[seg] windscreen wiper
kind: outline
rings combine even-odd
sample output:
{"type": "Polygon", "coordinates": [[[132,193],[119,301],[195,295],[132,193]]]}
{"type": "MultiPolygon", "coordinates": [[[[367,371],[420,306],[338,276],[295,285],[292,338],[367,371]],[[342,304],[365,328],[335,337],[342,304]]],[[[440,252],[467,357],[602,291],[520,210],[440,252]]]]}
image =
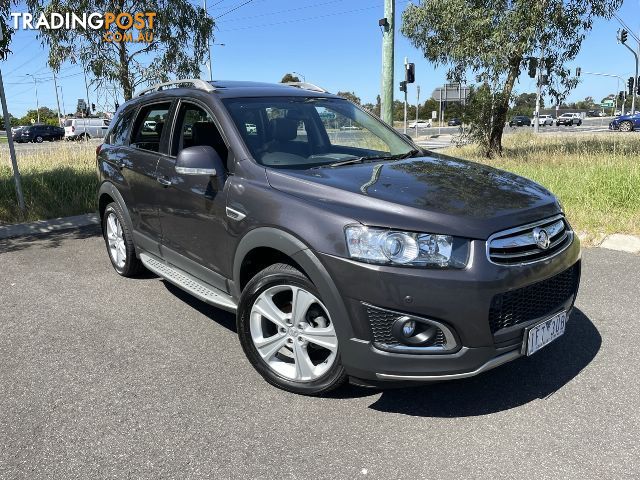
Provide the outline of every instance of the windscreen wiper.
{"type": "Polygon", "coordinates": [[[387,156],[373,156],[357,157],[337,162],[332,163],[327,166],[332,167],[336,167],[355,164],[362,163],[366,161],[370,161],[381,160],[385,161],[390,160],[396,160],[409,158],[421,153],[419,150],[412,150],[407,153],[387,156]]]}

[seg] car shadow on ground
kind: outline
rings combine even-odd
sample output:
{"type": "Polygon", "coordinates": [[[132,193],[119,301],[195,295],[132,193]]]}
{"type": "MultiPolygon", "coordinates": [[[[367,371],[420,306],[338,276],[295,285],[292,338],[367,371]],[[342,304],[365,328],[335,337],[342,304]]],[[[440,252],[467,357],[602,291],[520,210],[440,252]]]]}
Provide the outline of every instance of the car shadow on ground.
{"type": "Polygon", "coordinates": [[[559,390],[579,374],[595,358],[602,344],[602,339],[596,327],[582,311],[574,309],[564,336],[531,357],[520,359],[475,377],[462,380],[442,382],[420,387],[384,390],[379,398],[369,407],[374,410],[416,416],[448,418],[485,415],[514,408],[538,399],[546,399],[559,390]]]}
{"type": "Polygon", "coordinates": [[[14,252],[24,250],[36,246],[40,248],[57,248],[66,240],[72,240],[85,239],[98,236],[101,236],[100,226],[96,225],[91,225],[76,229],[41,233],[13,238],[0,239],[0,253],[14,252]]]}

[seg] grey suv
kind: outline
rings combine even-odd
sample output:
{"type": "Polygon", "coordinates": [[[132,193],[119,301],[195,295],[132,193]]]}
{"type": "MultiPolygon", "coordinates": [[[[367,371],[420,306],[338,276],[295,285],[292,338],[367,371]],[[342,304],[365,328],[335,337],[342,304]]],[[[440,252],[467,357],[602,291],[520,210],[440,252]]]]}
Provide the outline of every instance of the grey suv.
{"type": "Polygon", "coordinates": [[[540,185],[504,171],[421,150],[407,138],[352,103],[310,84],[278,85],[243,82],[205,82],[201,80],[182,80],[149,88],[120,107],[96,156],[100,178],[99,209],[109,258],[119,275],[134,276],[144,267],[203,301],[237,314],[237,333],[248,360],[269,383],[286,390],[304,394],[322,394],[350,379],[355,384],[370,386],[464,378],[535,352],[563,334],[574,302],[580,277],[580,246],[555,197],[540,185]]]}

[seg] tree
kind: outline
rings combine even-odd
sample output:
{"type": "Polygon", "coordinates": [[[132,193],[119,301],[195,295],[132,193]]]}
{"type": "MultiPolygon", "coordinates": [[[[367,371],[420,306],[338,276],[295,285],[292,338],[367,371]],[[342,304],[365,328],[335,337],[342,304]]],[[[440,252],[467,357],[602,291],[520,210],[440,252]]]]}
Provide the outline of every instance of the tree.
{"type": "Polygon", "coordinates": [[[294,75],[290,73],[286,73],[281,80],[280,84],[281,83],[297,82],[301,82],[300,81],[299,77],[294,75]]]}
{"type": "Polygon", "coordinates": [[[115,21],[107,29],[40,29],[42,40],[50,47],[49,64],[56,72],[65,60],[81,64],[93,74],[97,87],[112,88],[116,85],[126,100],[132,98],[135,88],[145,84],[149,85],[169,80],[171,74],[178,78],[198,77],[208,48],[207,43],[212,40],[214,23],[202,8],[193,6],[188,0],[148,0],[142,3],[132,0],[40,0],[37,14],[57,12],[62,14],[76,12],[112,12],[117,15],[121,13],[155,12],[155,17],[145,17],[147,27],[140,30],[121,28],[115,21]],[[134,41],[107,41],[106,38],[114,38],[131,33],[134,41]],[[143,42],[136,41],[140,34],[146,35],[143,42]]]}
{"type": "Polygon", "coordinates": [[[522,70],[528,65],[529,57],[537,58],[543,53],[545,71],[551,80],[548,90],[552,96],[562,99],[577,82],[565,65],[577,55],[587,31],[591,29],[595,17],[609,18],[621,4],[623,0],[542,0],[535,2],[507,0],[480,1],[472,0],[421,0],[418,5],[409,4],[403,13],[402,32],[416,48],[420,49],[429,61],[450,67],[448,74],[450,80],[461,81],[466,73],[471,73],[482,86],[478,91],[475,107],[488,109],[479,116],[484,123],[475,127],[487,129],[482,145],[487,156],[501,155],[502,149],[502,133],[506,121],[514,85],[522,70]]]}
{"type": "MultiPolygon", "coordinates": [[[[510,113],[512,116],[518,115],[531,116],[535,110],[536,106],[536,93],[522,93],[519,95],[515,96],[512,107],[510,113]]],[[[541,98],[540,103],[541,108],[544,108],[544,100],[545,99],[541,98]]]]}
{"type": "MultiPolygon", "coordinates": [[[[43,124],[54,125],[58,126],[58,119],[56,111],[53,110],[47,107],[40,107],[39,110],[40,123],[43,124]]],[[[31,110],[28,110],[26,114],[22,118],[18,119],[18,125],[31,125],[37,122],[38,116],[38,112],[35,108],[31,110]]]]}
{"type": "Polygon", "coordinates": [[[335,94],[346,99],[353,102],[354,103],[360,105],[361,101],[360,97],[356,96],[354,92],[353,92],[340,91],[335,94]]]}

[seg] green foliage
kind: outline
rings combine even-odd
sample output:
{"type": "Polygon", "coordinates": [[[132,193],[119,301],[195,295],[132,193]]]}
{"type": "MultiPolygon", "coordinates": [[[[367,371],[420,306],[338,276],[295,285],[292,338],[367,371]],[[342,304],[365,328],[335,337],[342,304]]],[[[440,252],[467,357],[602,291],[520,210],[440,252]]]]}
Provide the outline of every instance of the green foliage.
{"type": "MultiPolygon", "coordinates": [[[[41,30],[41,39],[50,46],[49,63],[56,72],[65,60],[83,64],[93,75],[96,86],[111,89],[118,88],[126,100],[130,99],[137,87],[169,80],[170,74],[177,78],[198,77],[207,51],[208,42],[212,41],[214,22],[200,7],[196,7],[187,0],[147,0],[141,3],[134,0],[119,0],[115,3],[111,0],[39,0],[37,11],[66,13],[71,12],[156,12],[156,16],[153,25],[153,39],[150,43],[126,42],[115,43],[104,41],[105,29],[41,30]]],[[[110,34],[122,33],[114,23],[110,28],[110,34]]],[[[137,30],[132,30],[134,36],[138,35],[137,30]]]]}
{"type": "Polygon", "coordinates": [[[530,56],[539,57],[542,51],[551,81],[547,88],[552,97],[562,99],[577,82],[565,65],[576,57],[586,33],[590,30],[595,17],[610,17],[623,0],[549,0],[530,2],[511,0],[420,0],[419,5],[409,4],[403,14],[402,32],[416,48],[420,49],[428,60],[440,65],[449,65],[449,80],[460,81],[469,72],[492,93],[492,101],[488,103],[486,95],[476,101],[476,107],[490,108],[490,112],[484,112],[480,117],[489,123],[490,138],[487,155],[501,154],[502,148],[502,131],[507,118],[513,87],[530,56]]]}
{"type": "Polygon", "coordinates": [[[335,94],[346,99],[356,104],[360,105],[361,103],[361,99],[354,92],[340,91],[335,94]]]}
{"type": "MultiPolygon", "coordinates": [[[[57,112],[47,107],[39,107],[40,119],[41,124],[53,125],[58,126],[58,119],[57,112]]],[[[16,125],[31,125],[37,123],[38,115],[38,111],[34,109],[28,110],[26,114],[22,117],[16,120],[16,125]]]]}
{"type": "Polygon", "coordinates": [[[298,82],[300,82],[301,81],[299,77],[294,75],[290,73],[286,73],[281,80],[280,84],[281,83],[298,82]]]}

